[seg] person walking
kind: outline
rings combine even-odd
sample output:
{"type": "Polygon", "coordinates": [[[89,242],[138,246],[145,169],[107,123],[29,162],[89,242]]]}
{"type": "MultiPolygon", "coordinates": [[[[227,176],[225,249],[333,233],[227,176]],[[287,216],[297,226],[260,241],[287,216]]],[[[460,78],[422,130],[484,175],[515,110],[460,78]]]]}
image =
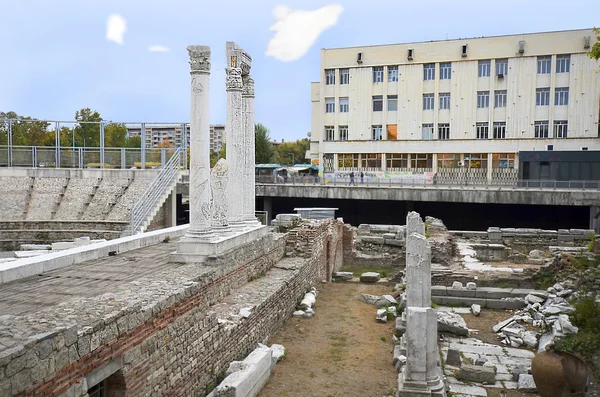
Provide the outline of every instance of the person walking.
{"type": "Polygon", "coordinates": [[[361,170],[360,176],[361,180],[361,184],[364,184],[364,174],[361,170]]]}
{"type": "Polygon", "coordinates": [[[354,178],[355,176],[353,171],[352,171],[349,176],[350,176],[350,181],[349,185],[355,185],[354,178]]]}

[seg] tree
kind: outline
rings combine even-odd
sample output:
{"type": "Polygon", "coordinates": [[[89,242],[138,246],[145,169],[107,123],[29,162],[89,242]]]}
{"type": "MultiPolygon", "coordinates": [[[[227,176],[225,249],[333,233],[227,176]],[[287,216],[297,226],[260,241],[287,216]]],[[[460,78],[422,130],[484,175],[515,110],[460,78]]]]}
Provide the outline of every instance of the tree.
{"type": "Polygon", "coordinates": [[[596,28],[594,28],[594,33],[596,36],[597,41],[592,47],[588,54],[590,57],[596,60],[600,60],[600,29],[596,28]]]}
{"type": "Polygon", "coordinates": [[[77,112],[76,110],[75,119],[80,123],[75,128],[75,140],[77,146],[94,147],[100,147],[100,123],[102,119],[100,115],[97,111],[93,111],[89,108],[83,108],[77,112]]]}
{"type": "Polygon", "coordinates": [[[212,168],[217,163],[219,159],[224,158],[226,158],[226,144],[223,144],[220,151],[219,152],[213,151],[211,151],[210,156],[210,167],[212,168]]]}
{"type": "Polygon", "coordinates": [[[29,117],[18,116],[15,112],[10,111],[6,113],[0,112],[0,132],[0,144],[8,144],[8,139],[9,123],[11,124],[12,140],[12,144],[16,146],[55,146],[54,131],[48,131],[49,123],[45,122],[29,117]]]}
{"type": "Polygon", "coordinates": [[[139,136],[133,136],[135,137],[130,137],[126,139],[125,147],[130,148],[136,148],[141,149],[141,137],[139,136]]]}
{"type": "Polygon", "coordinates": [[[274,159],[275,151],[271,142],[270,137],[270,133],[267,127],[260,123],[256,123],[255,126],[255,162],[258,164],[262,164],[271,163],[274,159]]]}
{"type": "Polygon", "coordinates": [[[276,160],[279,164],[286,165],[293,165],[293,163],[299,164],[305,162],[306,151],[310,148],[310,141],[306,138],[292,142],[286,142],[282,143],[277,147],[276,152],[276,160]]]}
{"type": "Polygon", "coordinates": [[[104,127],[104,141],[106,147],[125,147],[127,139],[126,137],[127,133],[127,127],[123,124],[110,124],[104,127]]]}

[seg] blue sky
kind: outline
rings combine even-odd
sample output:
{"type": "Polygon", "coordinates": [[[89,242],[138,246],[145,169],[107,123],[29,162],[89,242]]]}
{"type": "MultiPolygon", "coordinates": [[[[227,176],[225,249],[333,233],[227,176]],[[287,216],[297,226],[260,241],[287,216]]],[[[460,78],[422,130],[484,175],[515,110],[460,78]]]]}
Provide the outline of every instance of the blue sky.
{"type": "MultiPolygon", "coordinates": [[[[319,80],[319,48],[394,43],[584,28],[600,26],[600,1],[596,0],[530,0],[476,1],[467,0],[373,1],[252,1],[148,0],[143,2],[130,0],[1,0],[0,35],[2,60],[0,64],[0,111],[14,110],[21,115],[54,120],[72,120],[76,110],[86,106],[99,111],[103,118],[116,121],[189,121],[189,69],[186,47],[191,44],[209,45],[212,49],[211,102],[211,123],[225,123],[225,40],[235,41],[253,56],[253,73],[256,84],[256,120],[270,128],[272,139],[292,140],[305,137],[310,128],[310,82],[319,80]],[[279,8],[277,14],[283,17],[298,10],[312,11],[330,5],[329,11],[298,19],[289,28],[300,39],[322,31],[304,55],[293,61],[283,61],[266,54],[268,45],[275,32],[268,29],[276,23],[274,9],[285,4],[290,10],[279,8]],[[107,21],[112,14],[119,14],[126,22],[122,45],[107,39],[107,21]],[[149,52],[150,45],[168,47],[168,52],[149,52]]],[[[301,39],[287,44],[287,53],[279,57],[296,58],[303,53],[301,39]]]]}

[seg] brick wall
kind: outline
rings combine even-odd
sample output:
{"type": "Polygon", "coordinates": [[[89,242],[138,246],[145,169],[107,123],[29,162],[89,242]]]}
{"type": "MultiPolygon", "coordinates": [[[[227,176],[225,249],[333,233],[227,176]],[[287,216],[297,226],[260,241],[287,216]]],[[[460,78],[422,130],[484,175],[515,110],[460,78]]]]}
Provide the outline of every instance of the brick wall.
{"type": "MultiPolygon", "coordinates": [[[[312,286],[316,286],[342,262],[342,222],[328,220],[303,227],[288,235],[272,234],[201,265],[184,265],[168,272],[153,275],[129,285],[126,291],[82,300],[57,307],[43,316],[56,319],[57,330],[38,334],[33,338],[24,333],[22,346],[0,352],[0,395],[39,396],[85,396],[87,389],[86,376],[120,359],[122,378],[108,380],[111,395],[136,396],[164,395],[181,396],[204,396],[214,385],[232,360],[242,358],[260,342],[265,342],[291,314],[299,298],[312,286]],[[245,299],[241,304],[251,304],[253,314],[246,319],[236,315],[240,308],[234,299],[245,299]],[[286,243],[305,248],[284,259],[286,243]]],[[[11,320],[13,328],[22,326],[33,319],[17,317],[11,320]]],[[[42,331],[42,326],[30,328],[29,333],[42,331]]]]}

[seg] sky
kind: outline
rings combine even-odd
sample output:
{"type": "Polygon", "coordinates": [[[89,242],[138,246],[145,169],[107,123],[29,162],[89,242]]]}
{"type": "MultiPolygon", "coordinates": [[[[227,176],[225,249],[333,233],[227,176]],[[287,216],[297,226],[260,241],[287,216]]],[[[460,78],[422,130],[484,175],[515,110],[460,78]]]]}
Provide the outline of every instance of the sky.
{"type": "Polygon", "coordinates": [[[20,115],[49,120],[73,120],[76,110],[87,107],[99,112],[104,119],[119,122],[189,122],[190,82],[187,45],[209,45],[212,52],[212,68],[210,80],[210,124],[224,124],[226,115],[225,70],[225,41],[234,41],[253,57],[252,71],[255,81],[255,121],[267,125],[274,140],[294,140],[306,137],[311,125],[310,82],[319,80],[320,49],[474,37],[586,28],[600,26],[600,0],[507,0],[499,1],[445,0],[393,1],[361,0],[319,1],[199,0],[0,0],[0,111],[14,111],[20,115]]]}

